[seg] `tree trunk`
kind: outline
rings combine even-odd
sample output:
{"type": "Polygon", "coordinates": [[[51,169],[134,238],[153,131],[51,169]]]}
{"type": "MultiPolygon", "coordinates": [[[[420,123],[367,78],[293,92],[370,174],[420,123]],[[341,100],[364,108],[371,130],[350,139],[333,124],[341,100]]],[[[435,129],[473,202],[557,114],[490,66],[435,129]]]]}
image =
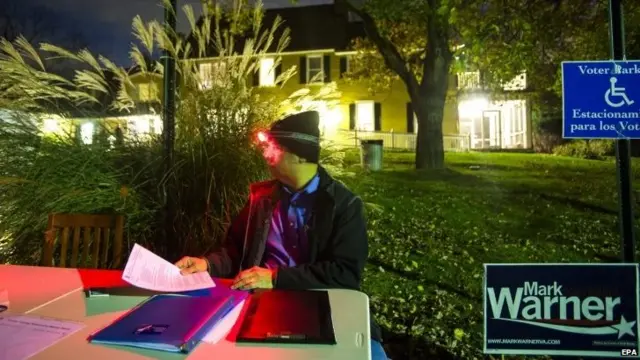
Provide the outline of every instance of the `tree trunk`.
{"type": "Polygon", "coordinates": [[[387,67],[395,72],[405,84],[411,99],[418,122],[418,126],[415,165],[417,169],[437,169],[444,168],[444,150],[442,125],[448,85],[450,67],[453,57],[450,47],[450,20],[448,11],[439,11],[443,9],[448,10],[443,1],[428,0],[427,4],[429,9],[425,25],[426,48],[422,65],[422,80],[418,83],[416,75],[393,43],[387,38],[382,36],[373,17],[362,8],[347,0],[335,0],[336,4],[345,6],[349,10],[360,16],[363,22],[366,33],[369,38],[376,46],[383,58],[387,67]]]}
{"type": "Polygon", "coordinates": [[[441,169],[445,167],[444,160],[443,123],[445,106],[448,87],[450,66],[451,62],[448,56],[442,56],[442,52],[437,50],[431,55],[427,54],[425,61],[429,66],[425,66],[424,77],[420,87],[410,92],[410,96],[415,109],[418,125],[415,165],[417,169],[441,169]]]}
{"type": "MultiPolygon", "coordinates": [[[[439,17],[436,11],[431,11],[426,26],[427,49],[422,64],[423,69],[422,76],[419,86],[408,86],[409,91],[412,102],[416,104],[415,109],[418,122],[418,128],[415,165],[417,169],[441,169],[445,167],[444,160],[443,124],[444,112],[449,80],[450,67],[453,57],[449,44],[449,38],[448,19],[439,17]]],[[[436,2],[429,1],[430,7],[435,10],[436,2]]]]}
{"type": "Polygon", "coordinates": [[[433,93],[427,94],[418,94],[418,96],[412,96],[412,101],[416,114],[418,126],[415,165],[417,169],[440,169],[444,168],[444,159],[443,122],[445,102],[445,96],[441,96],[433,93]]]}

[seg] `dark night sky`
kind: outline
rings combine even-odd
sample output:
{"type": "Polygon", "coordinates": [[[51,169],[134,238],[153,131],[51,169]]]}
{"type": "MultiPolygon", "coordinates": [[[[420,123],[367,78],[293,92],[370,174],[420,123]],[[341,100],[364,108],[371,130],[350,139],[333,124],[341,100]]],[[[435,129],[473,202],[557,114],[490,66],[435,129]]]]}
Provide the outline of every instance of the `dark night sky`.
{"type": "MultiPolygon", "coordinates": [[[[0,0],[1,5],[16,8],[17,4],[22,16],[28,16],[33,8],[45,7],[59,33],[74,32],[80,34],[93,53],[100,53],[122,65],[128,65],[130,61],[127,54],[131,43],[135,40],[131,34],[131,22],[135,15],[139,15],[146,21],[154,19],[163,20],[163,11],[160,0],[0,0]]],[[[265,7],[271,8],[276,7],[291,6],[291,0],[262,0],[265,7]]],[[[188,32],[188,23],[180,9],[178,21],[178,31],[188,32]]],[[[332,0],[298,0],[298,6],[302,6],[323,3],[332,3],[332,0]]],[[[178,8],[188,3],[196,10],[200,9],[200,0],[178,0],[178,8]]],[[[47,40],[55,43],[55,39],[47,40]]]]}

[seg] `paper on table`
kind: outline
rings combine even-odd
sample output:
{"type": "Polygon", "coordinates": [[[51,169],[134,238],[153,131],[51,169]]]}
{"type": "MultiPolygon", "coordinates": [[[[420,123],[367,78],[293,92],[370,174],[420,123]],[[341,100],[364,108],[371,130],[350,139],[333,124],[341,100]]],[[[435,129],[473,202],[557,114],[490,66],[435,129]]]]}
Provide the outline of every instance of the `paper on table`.
{"type": "Polygon", "coordinates": [[[84,327],[84,324],[35,316],[17,315],[0,315],[0,360],[22,360],[30,357],[70,335],[84,327]]]}
{"type": "Polygon", "coordinates": [[[211,277],[207,272],[203,272],[189,275],[181,275],[179,268],[136,243],[129,257],[122,276],[122,279],[135,286],[149,290],[164,292],[179,292],[211,288],[216,287],[211,277]]]}
{"type": "Polygon", "coordinates": [[[208,332],[201,341],[211,344],[215,344],[221,340],[225,336],[229,333],[235,324],[243,308],[245,300],[244,300],[239,303],[208,332]]]}

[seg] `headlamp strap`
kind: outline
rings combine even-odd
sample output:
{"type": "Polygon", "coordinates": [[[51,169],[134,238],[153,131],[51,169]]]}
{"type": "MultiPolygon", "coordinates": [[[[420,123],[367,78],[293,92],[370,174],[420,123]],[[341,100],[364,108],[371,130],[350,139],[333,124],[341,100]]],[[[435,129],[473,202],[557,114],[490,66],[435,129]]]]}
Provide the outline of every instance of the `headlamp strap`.
{"type": "Polygon", "coordinates": [[[282,139],[286,138],[298,140],[308,142],[315,144],[319,144],[319,138],[315,136],[307,134],[295,132],[281,131],[271,131],[267,134],[275,138],[282,138],[282,139]]]}

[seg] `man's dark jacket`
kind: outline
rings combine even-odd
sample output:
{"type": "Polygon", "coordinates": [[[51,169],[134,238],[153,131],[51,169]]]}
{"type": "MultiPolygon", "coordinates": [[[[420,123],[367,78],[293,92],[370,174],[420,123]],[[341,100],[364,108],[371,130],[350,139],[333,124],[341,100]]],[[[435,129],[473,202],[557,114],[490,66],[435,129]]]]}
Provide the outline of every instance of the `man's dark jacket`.
{"type": "MultiPolygon", "coordinates": [[[[334,180],[321,166],[319,172],[320,179],[314,206],[306,226],[310,252],[308,263],[292,267],[281,267],[277,271],[273,287],[277,289],[320,289],[340,288],[360,290],[362,275],[368,255],[368,242],[366,226],[363,211],[363,202],[342,184],[334,180]]],[[[257,266],[261,266],[271,222],[272,212],[282,190],[281,186],[276,180],[251,184],[249,201],[233,222],[227,234],[226,242],[220,251],[210,254],[207,258],[212,276],[226,278],[234,277],[242,270],[257,266]]],[[[381,332],[371,319],[371,334],[373,339],[381,341],[381,332]]]]}

